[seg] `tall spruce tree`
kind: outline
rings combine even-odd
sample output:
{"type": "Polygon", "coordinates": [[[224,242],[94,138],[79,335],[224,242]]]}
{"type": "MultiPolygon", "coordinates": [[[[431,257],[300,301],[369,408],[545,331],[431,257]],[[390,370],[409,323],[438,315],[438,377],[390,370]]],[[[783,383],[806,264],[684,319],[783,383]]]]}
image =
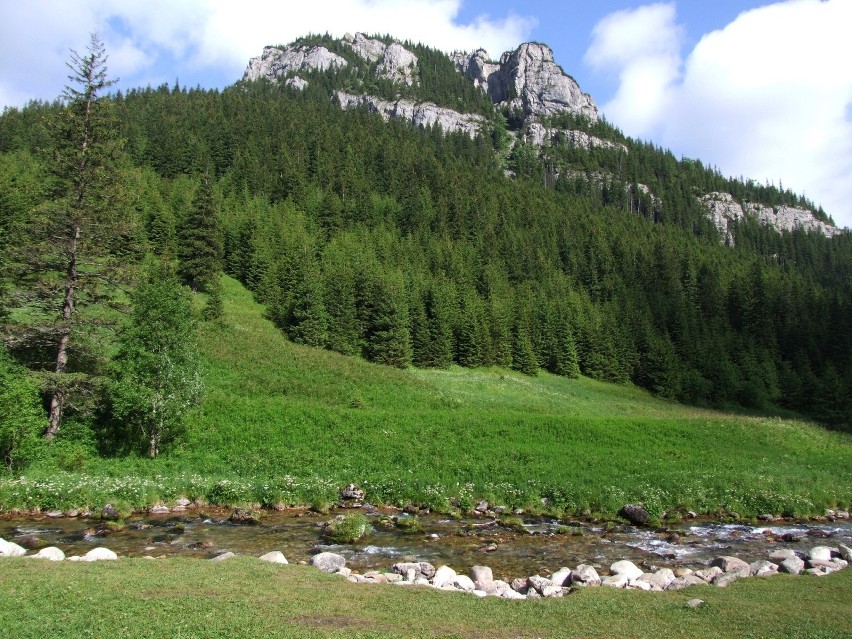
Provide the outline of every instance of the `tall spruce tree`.
{"type": "Polygon", "coordinates": [[[49,423],[44,436],[51,439],[59,431],[68,394],[85,382],[79,374],[68,375],[70,353],[84,350],[80,337],[88,327],[80,316],[84,307],[107,296],[121,262],[127,262],[125,248],[129,219],[124,217],[119,201],[121,192],[118,163],[123,145],[110,102],[101,94],[116,82],[108,78],[105,49],[98,36],[93,33],[85,56],[72,51],[67,65],[71,72],[60,106],[50,117],[49,125],[54,137],[50,157],[53,191],[51,199],[36,210],[27,222],[28,228],[20,235],[27,238],[17,245],[16,262],[21,274],[16,283],[34,319],[28,326],[20,327],[21,341],[49,336],[55,354],[47,384],[49,423]],[[122,252],[122,260],[114,260],[122,252]]]}
{"type": "Polygon", "coordinates": [[[215,200],[209,176],[205,174],[193,200],[189,213],[183,220],[178,231],[178,243],[179,273],[184,282],[195,292],[206,289],[220,273],[222,258],[222,241],[218,224],[215,200]]]}

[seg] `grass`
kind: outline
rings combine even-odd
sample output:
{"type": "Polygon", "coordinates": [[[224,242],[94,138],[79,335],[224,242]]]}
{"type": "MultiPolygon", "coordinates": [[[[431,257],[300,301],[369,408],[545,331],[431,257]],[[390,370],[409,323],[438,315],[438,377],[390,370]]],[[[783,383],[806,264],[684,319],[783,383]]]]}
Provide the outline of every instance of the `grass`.
{"type": "Polygon", "coordinates": [[[3,559],[0,574],[0,626],[6,639],[105,637],[151,638],[288,637],[401,637],[528,638],[537,637],[632,638],[656,636],[679,638],[695,637],[832,639],[852,636],[852,620],[848,606],[852,569],[821,578],[782,576],[739,581],[724,589],[704,585],[673,593],[648,593],[597,588],[580,591],[560,600],[510,601],[438,592],[427,588],[357,585],[305,566],[281,566],[239,557],[223,563],[184,559],[159,560],[128,559],[90,564],[41,562],[24,559],[3,559]],[[699,609],[688,608],[684,603],[695,596],[707,602],[699,609]]]}
{"type": "Polygon", "coordinates": [[[367,490],[367,500],[403,505],[412,502],[446,510],[451,503],[467,510],[481,498],[513,508],[542,509],[542,497],[551,512],[614,514],[625,502],[643,502],[654,517],[676,508],[708,513],[814,515],[832,507],[848,508],[852,502],[852,437],[800,420],[732,414],[688,407],[658,399],[637,388],[542,374],[535,378],[500,369],[399,370],[291,343],[263,317],[263,310],[237,282],[224,278],[224,320],[201,325],[200,342],[207,370],[207,399],[189,418],[187,433],[158,459],[78,457],[68,463],[52,458],[28,470],[26,480],[0,480],[0,508],[94,506],[117,498],[137,507],[185,496],[219,504],[328,504],[336,501],[337,488],[353,481],[367,490]]]}

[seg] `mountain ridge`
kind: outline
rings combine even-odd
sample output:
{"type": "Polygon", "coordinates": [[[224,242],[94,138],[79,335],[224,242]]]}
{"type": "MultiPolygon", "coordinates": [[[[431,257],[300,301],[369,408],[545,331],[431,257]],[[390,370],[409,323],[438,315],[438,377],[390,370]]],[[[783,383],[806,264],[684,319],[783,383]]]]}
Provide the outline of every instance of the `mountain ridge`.
{"type": "MultiPolygon", "coordinates": [[[[549,46],[539,42],[528,42],[503,53],[498,61],[491,60],[484,49],[446,54],[457,72],[490,100],[494,110],[515,122],[515,130],[509,130],[509,146],[524,143],[534,146],[541,157],[548,156],[545,148],[563,144],[588,151],[595,147],[627,154],[627,146],[618,142],[590,134],[582,129],[552,126],[548,121],[566,114],[596,123],[601,117],[593,97],[582,91],[578,83],[557,64],[549,46]]],[[[352,87],[351,91],[333,91],[332,100],[344,110],[363,107],[387,120],[398,119],[420,126],[439,127],[445,132],[462,132],[469,136],[494,134],[494,118],[477,113],[468,113],[428,99],[420,100],[399,94],[386,98],[372,94],[363,87],[352,87]]],[[[709,191],[695,195],[707,217],[716,226],[722,243],[733,244],[732,224],[750,218],[781,233],[799,228],[831,238],[844,231],[816,215],[813,209],[783,203],[777,207],[767,202],[752,201],[726,192],[709,191]]],[[[301,76],[308,72],[341,72],[351,65],[346,59],[321,44],[296,43],[265,47],[261,55],[250,59],[243,76],[243,81],[283,81],[288,87],[302,91],[310,82],[301,76]]],[[[336,42],[372,67],[372,76],[400,87],[418,88],[419,56],[389,36],[380,39],[360,33],[347,34],[336,42]]],[[[639,186],[659,206],[666,205],[648,184],[639,186]]],[[[622,188],[631,189],[630,180],[623,180],[622,188]]]]}

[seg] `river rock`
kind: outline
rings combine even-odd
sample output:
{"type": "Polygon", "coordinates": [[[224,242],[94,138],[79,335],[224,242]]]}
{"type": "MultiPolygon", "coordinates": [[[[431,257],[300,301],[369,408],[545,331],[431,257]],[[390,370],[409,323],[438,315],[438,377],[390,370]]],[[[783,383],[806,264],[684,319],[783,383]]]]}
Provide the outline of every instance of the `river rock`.
{"type": "Polygon", "coordinates": [[[311,557],[309,564],[326,573],[335,573],[346,565],[346,559],[341,555],[329,552],[321,552],[311,557]]]}
{"type": "Polygon", "coordinates": [[[644,582],[650,584],[653,590],[662,591],[675,579],[673,577],[670,581],[666,576],[655,573],[643,573],[640,578],[633,581],[638,582],[644,582]]]}
{"type": "Polygon", "coordinates": [[[777,549],[769,553],[769,560],[773,562],[779,563],[790,557],[796,557],[797,553],[791,549],[777,549]]]}
{"type": "Polygon", "coordinates": [[[782,561],[779,567],[779,571],[795,575],[801,574],[805,567],[805,562],[797,556],[791,556],[782,561]]]}
{"type": "Polygon", "coordinates": [[[687,575],[682,577],[678,577],[667,586],[666,590],[680,590],[688,587],[700,585],[706,585],[708,583],[695,575],[687,575]]]}
{"type": "Polygon", "coordinates": [[[528,589],[531,588],[542,594],[546,587],[554,585],[552,581],[546,578],[542,577],[538,575],[534,575],[527,578],[527,583],[528,589]]]}
{"type": "Polygon", "coordinates": [[[838,544],[838,550],[839,554],[842,559],[848,562],[852,562],[852,548],[843,544],[838,544]]]}
{"type": "Polygon", "coordinates": [[[7,541],[1,538],[0,539],[0,557],[13,557],[24,556],[26,552],[26,549],[16,543],[7,541]]]}
{"type": "Polygon", "coordinates": [[[708,583],[713,581],[719,575],[723,574],[723,570],[717,566],[713,566],[708,568],[695,571],[695,576],[699,578],[708,583]]]}
{"type": "Polygon", "coordinates": [[[117,560],[118,558],[115,552],[107,548],[99,547],[91,550],[81,557],[80,561],[86,561],[90,562],[94,561],[113,560],[117,560]]]}
{"type": "Polygon", "coordinates": [[[676,578],[694,574],[694,571],[691,569],[683,567],[676,567],[673,572],[676,578]]]}
{"type": "Polygon", "coordinates": [[[260,523],[260,517],[258,512],[251,510],[240,508],[235,508],[229,517],[229,521],[232,523],[254,525],[260,523]]]}
{"type": "Polygon", "coordinates": [[[628,584],[630,580],[628,578],[626,574],[622,573],[603,577],[600,585],[615,588],[625,588],[628,584]]]}
{"type": "Polygon", "coordinates": [[[526,595],[516,591],[516,590],[510,588],[510,589],[504,591],[499,595],[501,598],[522,600],[527,598],[526,595]]]}
{"type": "Polygon", "coordinates": [[[705,603],[704,601],[700,599],[694,598],[694,599],[687,600],[686,605],[691,608],[697,608],[701,606],[705,603]]]}
{"type": "Polygon", "coordinates": [[[436,588],[441,588],[446,585],[452,585],[458,574],[451,568],[445,565],[441,565],[436,571],[432,580],[432,585],[436,588]]]}
{"type": "Polygon", "coordinates": [[[361,489],[354,484],[351,483],[339,491],[341,500],[348,502],[363,502],[365,495],[365,491],[361,489]]]}
{"type": "Polygon", "coordinates": [[[50,561],[62,561],[65,559],[65,555],[63,551],[56,547],[48,547],[41,549],[37,554],[30,556],[35,559],[42,559],[50,561]]]}
{"type": "Polygon", "coordinates": [[[750,567],[739,568],[732,571],[723,573],[715,578],[712,583],[719,588],[726,587],[731,583],[742,578],[751,577],[750,567]]]}
{"type": "Polygon", "coordinates": [[[736,570],[749,569],[749,564],[746,562],[736,557],[730,556],[720,556],[712,560],[711,565],[721,568],[724,573],[732,572],[736,570]]]}
{"type": "Polygon", "coordinates": [[[613,563],[610,567],[610,573],[613,575],[622,575],[626,576],[628,580],[635,580],[642,576],[643,571],[632,562],[627,560],[623,560],[613,563]]]}
{"type": "Polygon", "coordinates": [[[776,575],[778,571],[778,565],[765,560],[759,560],[750,564],[751,575],[761,577],[776,575]]]}
{"type": "Polygon", "coordinates": [[[101,514],[101,518],[108,520],[116,520],[120,519],[120,514],[117,508],[116,508],[111,504],[106,504],[102,509],[101,514]]]}
{"type": "Polygon", "coordinates": [[[830,561],[832,557],[831,548],[824,546],[816,546],[811,548],[808,552],[807,557],[809,560],[826,561],[830,561]]]}
{"type": "Polygon", "coordinates": [[[419,578],[431,579],[435,574],[435,568],[431,563],[425,562],[400,562],[393,565],[391,569],[394,572],[409,578],[409,571],[414,571],[414,578],[409,579],[409,581],[414,581],[419,578]]]}
{"type": "Polygon", "coordinates": [[[584,564],[580,564],[571,574],[571,585],[583,587],[590,586],[599,586],[601,583],[601,579],[594,567],[584,564]]]}
{"type": "Polygon", "coordinates": [[[272,551],[259,557],[260,560],[278,564],[287,564],[289,563],[283,553],[279,551],[272,551]]]}
{"type": "Polygon", "coordinates": [[[153,515],[166,514],[170,513],[171,509],[166,506],[162,505],[156,505],[151,507],[148,511],[148,513],[153,515]]]}
{"type": "Polygon", "coordinates": [[[618,511],[618,515],[629,521],[635,525],[641,525],[646,523],[649,519],[650,515],[646,509],[640,505],[636,504],[626,504],[618,511]]]}
{"type": "Polygon", "coordinates": [[[551,582],[555,585],[560,586],[565,586],[570,585],[571,569],[567,567],[562,567],[552,574],[550,578],[551,582]]]}
{"type": "Polygon", "coordinates": [[[50,510],[45,513],[45,515],[49,518],[61,518],[65,516],[64,512],[60,510],[50,510]]]}
{"type": "Polygon", "coordinates": [[[647,591],[653,590],[654,586],[646,581],[640,579],[636,579],[638,580],[629,581],[626,587],[627,589],[631,589],[647,591]]]}
{"type": "Polygon", "coordinates": [[[470,573],[471,578],[478,587],[486,586],[493,583],[493,573],[490,567],[477,565],[472,567],[470,573]]]}
{"type": "Polygon", "coordinates": [[[474,583],[468,576],[464,575],[457,575],[452,583],[457,589],[462,590],[466,592],[472,592],[477,589],[474,583]]]}
{"type": "Polygon", "coordinates": [[[512,590],[518,592],[522,594],[527,594],[528,590],[528,581],[523,578],[516,578],[511,581],[510,585],[512,590]]]}

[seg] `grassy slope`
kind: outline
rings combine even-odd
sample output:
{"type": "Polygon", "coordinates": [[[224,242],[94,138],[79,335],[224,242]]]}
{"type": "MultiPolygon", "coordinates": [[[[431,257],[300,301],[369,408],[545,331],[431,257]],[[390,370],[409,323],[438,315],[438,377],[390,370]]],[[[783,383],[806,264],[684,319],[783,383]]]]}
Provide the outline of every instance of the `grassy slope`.
{"type": "Polygon", "coordinates": [[[163,637],[434,637],[504,638],[533,637],[672,637],[791,638],[827,639],[852,636],[852,616],[848,615],[852,569],[822,578],[781,576],[737,582],[724,589],[704,585],[678,592],[648,593],[600,588],[585,590],[562,599],[517,602],[393,586],[355,585],[304,566],[275,566],[249,558],[237,558],[224,563],[178,559],[161,561],[129,560],[91,564],[52,564],[24,559],[5,559],[0,574],[0,627],[7,639],[102,637],[158,638],[163,637]],[[701,609],[689,609],[684,603],[695,596],[707,601],[701,609]]]}
{"type": "Polygon", "coordinates": [[[334,487],[352,481],[365,485],[373,498],[386,501],[435,500],[435,496],[490,497],[513,506],[530,506],[546,495],[555,508],[613,513],[626,501],[639,500],[657,512],[680,505],[708,513],[725,509],[747,514],[763,512],[810,514],[852,502],[852,438],[804,422],[727,414],[663,402],[635,388],[610,385],[587,379],[570,380],[545,374],[534,378],[503,370],[398,370],[371,364],[359,359],[290,344],[263,316],[263,311],[240,284],[225,278],[225,321],[202,326],[201,343],[208,369],[208,396],[190,421],[188,435],[178,447],[154,462],[143,460],[90,461],[84,469],[88,474],[170,476],[193,472],[206,477],[243,479],[233,496],[249,501],[285,501],[317,499],[317,485],[325,486],[324,499],[329,499],[334,487]],[[300,481],[313,477],[331,481],[308,486],[300,481]],[[284,474],[297,478],[279,491],[284,474]],[[265,493],[258,485],[273,484],[265,493]]]}

